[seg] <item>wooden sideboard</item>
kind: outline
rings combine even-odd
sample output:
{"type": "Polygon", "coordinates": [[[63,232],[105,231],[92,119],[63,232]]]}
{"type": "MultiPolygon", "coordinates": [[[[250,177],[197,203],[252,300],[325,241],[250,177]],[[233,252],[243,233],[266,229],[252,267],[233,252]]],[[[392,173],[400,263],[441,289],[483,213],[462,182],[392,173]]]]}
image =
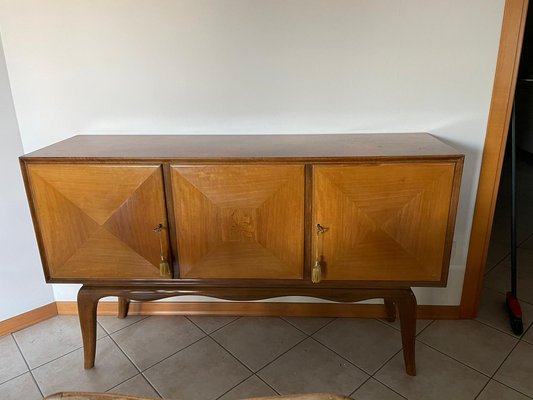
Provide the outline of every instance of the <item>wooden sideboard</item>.
{"type": "Polygon", "coordinates": [[[25,184],[47,283],[82,283],[78,298],[86,369],[94,365],[96,345],[96,311],[99,298],[118,295],[121,317],[125,317],[129,300],[153,300],[166,297],[196,294],[232,300],[253,300],[284,296],[310,296],[344,303],[383,297],[390,320],[399,314],[407,374],[415,375],[414,347],[417,302],[410,288],[414,286],[446,286],[464,155],[427,133],[401,134],[331,135],[283,135],[77,136],[20,157],[25,184]]]}

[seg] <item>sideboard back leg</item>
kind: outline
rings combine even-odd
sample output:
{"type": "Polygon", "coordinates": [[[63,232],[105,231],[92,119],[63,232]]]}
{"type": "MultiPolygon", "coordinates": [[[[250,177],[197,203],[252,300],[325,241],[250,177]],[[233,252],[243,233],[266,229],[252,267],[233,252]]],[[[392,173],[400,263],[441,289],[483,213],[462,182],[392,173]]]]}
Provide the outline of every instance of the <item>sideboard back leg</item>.
{"type": "Polygon", "coordinates": [[[415,351],[416,323],[416,309],[417,305],[416,298],[411,289],[407,289],[402,296],[399,297],[397,303],[400,322],[405,367],[407,375],[416,376],[415,351]]]}
{"type": "Polygon", "coordinates": [[[118,299],[118,318],[121,319],[125,319],[128,314],[130,300],[124,297],[119,296],[118,299]]]}
{"type": "Polygon", "coordinates": [[[389,299],[385,299],[384,302],[386,310],[387,316],[385,319],[390,322],[394,322],[396,318],[396,307],[395,303],[391,300],[389,299]]]}
{"type": "Polygon", "coordinates": [[[94,367],[96,348],[96,326],[97,308],[98,302],[101,297],[98,293],[83,285],[78,294],[77,300],[78,310],[82,334],[84,354],[84,368],[87,369],[94,367]]]}

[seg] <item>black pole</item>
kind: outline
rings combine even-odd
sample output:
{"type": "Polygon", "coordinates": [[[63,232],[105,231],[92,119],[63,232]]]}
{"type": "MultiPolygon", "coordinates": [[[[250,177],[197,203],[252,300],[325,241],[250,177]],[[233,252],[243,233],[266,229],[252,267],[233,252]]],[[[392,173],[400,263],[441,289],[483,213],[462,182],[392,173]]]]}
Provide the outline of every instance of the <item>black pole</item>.
{"type": "Polygon", "coordinates": [[[513,298],[517,298],[517,237],[516,214],[516,193],[517,189],[516,180],[516,143],[515,120],[515,103],[513,107],[511,119],[511,290],[513,298]]]}

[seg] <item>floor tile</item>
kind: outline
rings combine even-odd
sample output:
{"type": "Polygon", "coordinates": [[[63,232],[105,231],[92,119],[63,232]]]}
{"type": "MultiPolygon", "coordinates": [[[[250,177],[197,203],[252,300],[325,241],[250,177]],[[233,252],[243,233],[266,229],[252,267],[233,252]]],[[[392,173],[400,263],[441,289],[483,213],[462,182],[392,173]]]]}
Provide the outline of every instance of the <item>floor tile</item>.
{"type": "Polygon", "coordinates": [[[152,316],[129,326],[113,334],[112,337],[138,367],[142,371],[200,339],[206,335],[203,332],[185,317],[152,316]]]}
{"type": "Polygon", "coordinates": [[[391,357],[402,348],[400,332],[376,320],[372,319],[338,318],[312,336],[328,347],[352,362],[366,372],[372,374],[378,369],[391,357]]]}
{"type": "MultiPolygon", "coordinates": [[[[81,331],[78,316],[57,316],[37,324],[24,329],[13,334],[27,362],[31,369],[35,368],[81,347],[82,343],[81,331]]],[[[97,325],[97,337],[100,338],[106,336],[105,331],[97,325]]]]}
{"type": "Polygon", "coordinates": [[[0,399],[5,400],[41,400],[42,396],[30,373],[28,372],[18,377],[10,380],[0,385],[0,399]]]}
{"type": "MultiPolygon", "coordinates": [[[[533,290],[530,289],[533,287],[533,251],[525,248],[518,248],[517,271],[517,284],[518,298],[531,304],[533,304],[533,290]]],[[[496,290],[501,293],[506,293],[510,288],[510,278],[511,274],[510,263],[510,257],[507,257],[485,276],[485,287],[496,290]]]]}
{"type": "Polygon", "coordinates": [[[106,391],[134,376],[139,372],[136,369],[109,337],[106,337],[97,341],[97,350],[95,367],[86,371],[83,366],[83,350],[79,349],[62,357],[44,365],[38,368],[33,371],[36,380],[43,393],[47,395],[57,392],[64,391],[106,391]]]}
{"type": "Polygon", "coordinates": [[[214,316],[189,316],[188,318],[205,332],[205,333],[210,334],[218,329],[219,329],[233,321],[239,317],[230,317],[220,316],[222,317],[214,316]]]}
{"type": "Polygon", "coordinates": [[[525,248],[531,250],[533,250],[533,235],[530,235],[520,246],[520,247],[525,248]]]}
{"type": "Polygon", "coordinates": [[[491,380],[481,393],[475,400],[528,400],[528,397],[520,393],[497,382],[498,381],[491,380]]]}
{"type": "Polygon", "coordinates": [[[487,375],[492,376],[497,369],[516,345],[518,339],[474,320],[439,320],[434,323],[418,336],[418,340],[450,356],[487,375]]]}
{"type": "Polygon", "coordinates": [[[107,391],[110,393],[134,396],[144,397],[152,399],[159,399],[160,397],[157,393],[143,376],[139,374],[115,387],[107,391]]]}
{"type": "Polygon", "coordinates": [[[369,377],[369,376],[310,337],[270,364],[258,373],[260,377],[282,395],[304,393],[333,393],[349,395],[369,377]]]}
{"type": "MultiPolygon", "coordinates": [[[[416,333],[417,335],[421,332],[429,325],[433,322],[433,320],[417,319],[416,324],[416,333]]],[[[398,330],[400,330],[400,321],[398,317],[394,322],[390,322],[383,319],[378,321],[383,322],[392,327],[398,330]]]]}
{"type": "Polygon", "coordinates": [[[533,398],[533,344],[531,344],[521,341],[513,351],[495,375],[494,379],[523,393],[533,398]]]}
{"type": "Polygon", "coordinates": [[[487,273],[493,269],[493,268],[510,254],[510,243],[503,243],[496,241],[491,240],[487,257],[485,272],[487,273]]]}
{"type": "Polygon", "coordinates": [[[313,334],[335,318],[301,317],[283,317],[284,321],[285,320],[300,330],[309,335],[313,334]]]}
{"type": "Polygon", "coordinates": [[[210,338],[206,337],[200,341],[181,351],[149,369],[143,374],[165,398],[208,400],[216,399],[251,375],[250,371],[247,369],[219,345],[210,338]]]}
{"type": "MultiPolygon", "coordinates": [[[[523,340],[531,344],[533,344],[533,327],[529,327],[523,336],[523,340]]],[[[525,315],[524,316],[525,318],[525,315]]]]}
{"type": "MultiPolygon", "coordinates": [[[[477,320],[493,327],[511,335],[514,335],[510,326],[509,317],[505,303],[506,299],[505,294],[500,293],[492,289],[483,288],[481,294],[480,306],[478,312],[477,320]]],[[[523,315],[524,332],[533,322],[533,305],[523,302],[520,303],[523,315]]]]}
{"type": "Polygon", "coordinates": [[[0,368],[0,384],[6,381],[22,374],[28,371],[28,368],[14,340],[11,335],[0,337],[0,353],[1,357],[0,368]]]}
{"type": "Polygon", "coordinates": [[[219,400],[235,400],[248,399],[260,397],[264,397],[277,396],[277,393],[260,379],[257,376],[253,375],[252,376],[234,388],[218,399],[219,400]]]}
{"type": "Polygon", "coordinates": [[[125,318],[121,319],[115,316],[98,316],[98,321],[107,333],[111,334],[132,324],[140,321],[146,318],[146,316],[128,316],[125,318]]]}
{"type": "Polygon", "coordinates": [[[454,360],[423,344],[418,342],[416,348],[417,376],[410,376],[406,374],[404,368],[403,356],[400,352],[380,370],[374,377],[382,383],[411,400],[447,400],[451,399],[458,400],[473,400],[490,378],[454,360]]]}
{"type": "Polygon", "coordinates": [[[357,390],[349,397],[353,398],[355,400],[403,400],[404,398],[390,389],[385,386],[372,378],[367,381],[357,390]]]}
{"type": "Polygon", "coordinates": [[[214,333],[212,337],[252,370],[257,371],[306,337],[304,334],[285,321],[280,318],[259,317],[257,318],[242,318],[235,321],[214,333]]]}

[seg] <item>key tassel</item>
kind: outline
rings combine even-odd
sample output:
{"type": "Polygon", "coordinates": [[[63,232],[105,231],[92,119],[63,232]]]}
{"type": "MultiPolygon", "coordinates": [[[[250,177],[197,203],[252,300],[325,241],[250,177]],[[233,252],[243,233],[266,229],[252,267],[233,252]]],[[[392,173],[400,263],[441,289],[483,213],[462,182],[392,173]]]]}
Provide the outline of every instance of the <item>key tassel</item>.
{"type": "Polygon", "coordinates": [[[163,258],[162,258],[159,265],[160,269],[160,276],[163,277],[170,277],[171,273],[170,272],[170,267],[168,262],[163,258]]]}
{"type": "Polygon", "coordinates": [[[172,274],[170,268],[170,266],[168,262],[165,258],[163,247],[163,244],[162,231],[165,227],[161,224],[159,224],[152,230],[158,234],[160,246],[160,261],[159,265],[160,271],[160,276],[163,277],[168,278],[172,278],[172,274]]]}
{"type": "Polygon", "coordinates": [[[318,259],[315,262],[315,263],[312,268],[312,275],[311,277],[312,283],[318,283],[320,282],[322,277],[322,274],[320,262],[318,259]]]}

